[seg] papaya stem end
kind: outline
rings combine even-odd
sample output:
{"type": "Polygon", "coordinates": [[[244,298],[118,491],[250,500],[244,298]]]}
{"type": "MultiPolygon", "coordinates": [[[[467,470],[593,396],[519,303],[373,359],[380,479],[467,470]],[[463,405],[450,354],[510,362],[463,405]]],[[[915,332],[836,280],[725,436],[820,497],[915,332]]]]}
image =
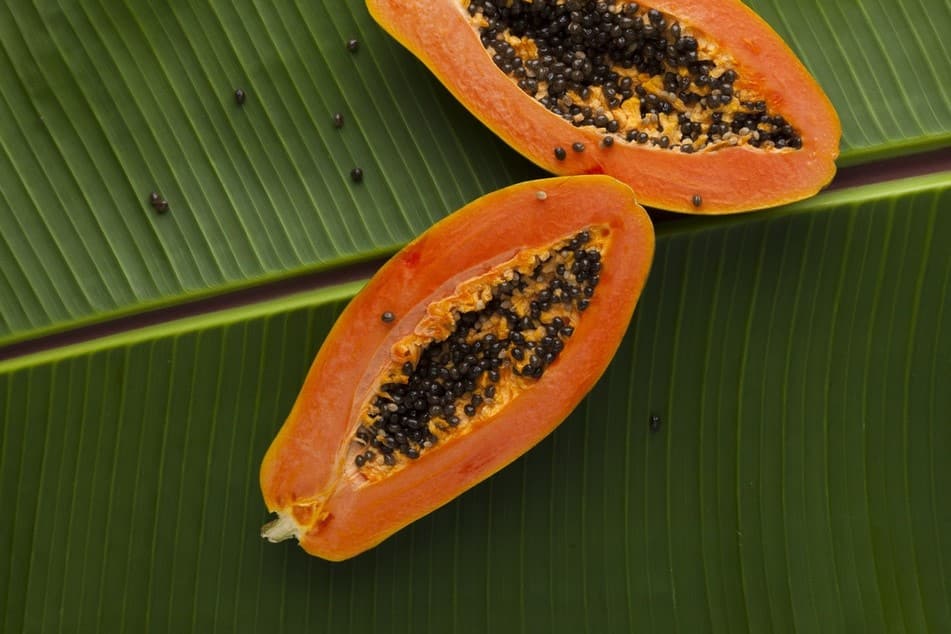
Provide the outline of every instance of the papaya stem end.
{"type": "Polygon", "coordinates": [[[278,513],[278,517],[262,526],[261,531],[261,536],[272,543],[280,542],[298,536],[299,528],[293,516],[278,513]]]}

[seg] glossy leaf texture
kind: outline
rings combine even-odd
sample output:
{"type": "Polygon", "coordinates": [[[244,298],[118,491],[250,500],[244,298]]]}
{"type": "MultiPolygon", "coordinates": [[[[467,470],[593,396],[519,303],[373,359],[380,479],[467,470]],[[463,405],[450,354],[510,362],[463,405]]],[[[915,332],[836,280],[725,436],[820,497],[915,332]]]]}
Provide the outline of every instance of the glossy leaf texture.
{"type": "Polygon", "coordinates": [[[486,192],[539,173],[483,129],[374,25],[361,4],[287,3],[155,3],[140,1],[119,6],[105,2],[5,6],[0,8],[0,290],[0,342],[273,279],[305,270],[323,269],[393,251],[449,211],[486,192]],[[159,216],[148,203],[153,190],[169,201],[169,211],[159,216]],[[354,166],[364,171],[360,184],[350,178],[354,166]],[[240,107],[233,93],[240,87],[247,95],[240,107]],[[355,53],[346,47],[351,38],[360,42],[355,53]],[[343,127],[335,127],[333,114],[343,115],[343,127]]]}
{"type": "MultiPolygon", "coordinates": [[[[334,268],[394,250],[450,210],[494,189],[540,174],[455,103],[420,64],[375,26],[361,3],[288,2],[184,3],[134,1],[118,5],[100,0],[80,3],[7,2],[0,10],[0,344],[319,269],[334,268]],[[147,203],[152,190],[169,200],[169,211],[159,217],[147,203]],[[363,168],[364,180],[356,185],[348,176],[353,167],[363,168]],[[237,87],[248,93],[243,107],[233,101],[237,87]],[[342,129],[332,125],[336,111],[345,117],[342,129]],[[360,41],[356,53],[344,46],[351,37],[360,41]]],[[[945,77],[951,7],[943,0],[837,2],[756,0],[751,3],[788,40],[830,95],[844,121],[842,164],[951,144],[951,102],[945,77]]]]}
{"type": "Polygon", "coordinates": [[[920,632],[951,631],[951,508],[945,500],[951,485],[951,305],[951,215],[951,172],[933,176],[826,194],[804,204],[754,215],[666,224],[660,230],[654,269],[620,353],[588,399],[553,435],[511,467],[364,555],[336,565],[308,557],[293,544],[266,545],[255,532],[265,516],[255,481],[260,457],[287,412],[318,344],[356,285],[185,320],[0,364],[0,508],[0,631],[444,632],[920,632]]]}
{"type": "Polygon", "coordinates": [[[841,165],[854,165],[877,158],[906,154],[918,149],[951,145],[951,88],[946,79],[951,52],[951,43],[942,34],[951,24],[951,5],[941,0],[858,0],[805,0],[797,2],[778,0],[751,0],[746,3],[759,13],[786,41],[814,74],[835,105],[843,125],[841,165]]]}

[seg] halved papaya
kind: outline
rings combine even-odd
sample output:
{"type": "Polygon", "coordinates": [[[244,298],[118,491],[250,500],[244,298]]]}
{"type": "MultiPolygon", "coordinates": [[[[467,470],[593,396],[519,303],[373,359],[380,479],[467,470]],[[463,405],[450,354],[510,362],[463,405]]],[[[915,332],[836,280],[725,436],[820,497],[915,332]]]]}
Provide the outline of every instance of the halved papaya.
{"type": "Polygon", "coordinates": [[[738,0],[652,0],[646,3],[581,0],[366,0],[371,14],[387,31],[425,63],[465,107],[515,149],[540,166],[556,174],[608,173],[633,187],[641,204],[688,213],[726,213],[763,208],[811,196],[828,183],[834,174],[842,128],[827,96],[788,46],[763,20],[738,0]]]}
{"type": "Polygon", "coordinates": [[[348,305],[321,346],[288,418],[265,455],[259,476],[266,506],[279,516],[261,530],[272,542],[296,536],[307,553],[337,561],[362,552],[496,472],[541,440],[571,412],[607,367],[626,329],[653,259],[654,237],[651,222],[629,187],[607,176],[578,176],[526,182],[486,195],[439,222],[395,255],[348,305]]]}

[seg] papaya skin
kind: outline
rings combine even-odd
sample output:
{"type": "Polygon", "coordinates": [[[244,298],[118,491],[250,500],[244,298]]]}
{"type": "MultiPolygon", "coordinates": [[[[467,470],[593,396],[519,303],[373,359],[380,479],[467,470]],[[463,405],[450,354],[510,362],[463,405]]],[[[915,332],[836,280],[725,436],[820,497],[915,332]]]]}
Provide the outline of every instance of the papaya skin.
{"type": "Polygon", "coordinates": [[[266,507],[280,516],[261,533],[273,541],[295,536],[307,553],[336,562],[361,553],[500,470],[545,437],[567,417],[603,373],[623,337],[648,274],[655,246],[652,223],[629,187],[607,176],[581,176],[525,182],[484,196],[441,221],[393,256],[346,307],[319,350],[289,415],[261,462],[260,482],[266,507]],[[347,454],[358,423],[359,410],[374,388],[379,369],[390,357],[393,344],[412,332],[431,303],[450,294],[461,282],[479,276],[506,262],[523,249],[544,246],[590,226],[606,227],[610,233],[597,294],[578,322],[570,341],[542,378],[462,436],[432,448],[410,464],[382,480],[369,483],[354,474],[347,454]],[[380,316],[389,310],[395,318],[385,323],[380,316]]]}
{"type": "Polygon", "coordinates": [[[657,0],[644,4],[676,18],[683,26],[697,29],[734,59],[733,68],[741,75],[736,87],[754,91],[798,130],[802,138],[801,150],[764,151],[745,145],[687,154],[618,140],[610,148],[601,147],[602,133],[591,126],[577,127],[552,112],[524,92],[496,66],[483,47],[459,0],[366,0],[371,15],[386,31],[420,59],[467,109],[519,153],[554,174],[608,174],[632,186],[642,205],[691,214],[722,214],[766,208],[812,196],[833,179],[842,127],[831,102],[798,58],[766,22],[738,0],[657,0]],[[555,159],[554,147],[567,149],[566,160],[555,159]],[[585,151],[577,154],[569,149],[576,141],[585,144],[585,151]],[[700,195],[701,206],[694,205],[695,195],[700,195]]]}

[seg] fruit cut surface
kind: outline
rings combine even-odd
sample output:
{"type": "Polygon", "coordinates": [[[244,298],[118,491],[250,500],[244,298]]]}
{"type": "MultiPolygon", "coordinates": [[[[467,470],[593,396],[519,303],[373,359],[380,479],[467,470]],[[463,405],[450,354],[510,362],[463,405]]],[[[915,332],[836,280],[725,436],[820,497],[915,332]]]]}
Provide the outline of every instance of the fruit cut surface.
{"type": "Polygon", "coordinates": [[[842,128],[829,99],[788,46],[761,18],[737,0],[655,0],[649,3],[542,0],[366,0],[372,15],[386,30],[424,62],[473,114],[523,155],[556,174],[609,174],[631,185],[642,204],[689,213],[726,213],[764,208],[814,195],[833,178],[842,128]]]}
{"type": "Polygon", "coordinates": [[[568,416],[605,370],[626,330],[653,258],[654,236],[650,221],[629,187],[607,176],[580,176],[527,182],[487,195],[441,221],[394,256],[345,309],[316,356],[292,411],[266,454],[261,467],[261,487],[267,507],[279,516],[261,532],[273,542],[295,536],[307,552],[333,561],[348,558],[367,549],[491,475],[532,447],[568,416]]]}

